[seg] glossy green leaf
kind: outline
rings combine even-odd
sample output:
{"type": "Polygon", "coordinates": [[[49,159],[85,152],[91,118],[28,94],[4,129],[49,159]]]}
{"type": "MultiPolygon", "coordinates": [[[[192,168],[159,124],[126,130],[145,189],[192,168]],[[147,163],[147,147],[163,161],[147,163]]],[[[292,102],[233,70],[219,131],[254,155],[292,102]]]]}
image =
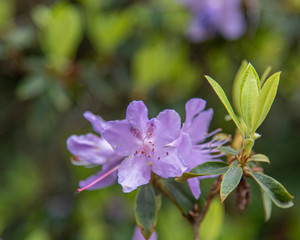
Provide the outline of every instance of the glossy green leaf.
{"type": "Polygon", "coordinates": [[[180,177],[178,177],[177,176],[176,181],[181,182],[183,182],[190,178],[201,176],[210,175],[220,175],[225,174],[229,167],[227,163],[226,162],[214,161],[208,161],[210,162],[206,162],[197,166],[190,171],[190,173],[182,173],[184,174],[180,177]]]}
{"type": "Polygon", "coordinates": [[[247,127],[249,130],[251,127],[252,119],[254,114],[256,102],[259,94],[260,89],[260,85],[259,78],[255,70],[251,64],[249,63],[245,71],[241,81],[240,88],[240,105],[242,116],[247,127]]]}
{"type": "Polygon", "coordinates": [[[249,161],[264,162],[271,164],[270,163],[269,159],[266,155],[262,154],[255,154],[250,157],[249,161]]]}
{"type": "Polygon", "coordinates": [[[239,154],[234,150],[234,149],[230,147],[222,146],[223,147],[219,147],[218,150],[227,154],[235,156],[239,154]]]}
{"type": "Polygon", "coordinates": [[[137,194],[135,204],[135,215],[137,224],[141,231],[143,235],[146,239],[149,239],[152,233],[155,229],[157,217],[157,205],[156,207],[157,201],[155,195],[154,189],[153,189],[152,185],[149,184],[141,186],[137,194]]]}
{"type": "Polygon", "coordinates": [[[221,202],[216,199],[214,199],[211,203],[211,204],[207,213],[203,221],[200,226],[199,235],[200,233],[200,239],[211,240],[215,240],[219,239],[222,232],[225,214],[224,205],[220,203],[221,202]]]}
{"type": "Polygon", "coordinates": [[[276,205],[279,207],[284,208],[288,208],[292,206],[293,206],[293,201],[292,203],[293,196],[291,196],[283,186],[283,185],[276,180],[271,177],[259,172],[251,172],[250,174],[254,179],[260,186],[268,195],[274,203],[276,205]]]}
{"type": "Polygon", "coordinates": [[[220,85],[214,80],[208,76],[205,76],[206,78],[209,82],[220,99],[225,107],[227,111],[231,117],[242,134],[244,133],[244,132],[238,119],[232,108],[224,91],[220,85]]]}
{"type": "Polygon", "coordinates": [[[256,130],[261,124],[264,120],[268,113],[271,107],[276,95],[279,82],[280,78],[280,72],[273,74],[269,79],[268,77],[268,79],[263,86],[258,97],[254,113],[252,127],[252,132],[255,132],[256,130]]]}
{"type": "Polygon", "coordinates": [[[233,102],[236,110],[241,116],[240,101],[240,87],[241,81],[245,71],[248,64],[248,62],[244,60],[241,65],[237,72],[237,73],[234,80],[233,87],[232,98],[233,96],[233,102]]]}
{"type": "Polygon", "coordinates": [[[264,209],[265,215],[265,220],[266,222],[270,219],[272,211],[272,201],[268,195],[267,193],[262,190],[261,191],[262,197],[264,209]]]}
{"type": "Polygon", "coordinates": [[[223,202],[227,197],[238,185],[240,181],[243,174],[243,169],[239,166],[231,166],[224,175],[223,179],[221,184],[220,195],[221,202],[223,202]]]}
{"type": "Polygon", "coordinates": [[[179,183],[174,181],[168,180],[163,179],[162,181],[161,179],[161,186],[164,190],[164,194],[169,195],[169,199],[173,199],[171,201],[179,208],[181,212],[188,215],[189,211],[193,211],[194,207],[194,204],[198,202],[197,201],[193,196],[190,190],[189,189],[187,182],[183,183],[179,183]]]}

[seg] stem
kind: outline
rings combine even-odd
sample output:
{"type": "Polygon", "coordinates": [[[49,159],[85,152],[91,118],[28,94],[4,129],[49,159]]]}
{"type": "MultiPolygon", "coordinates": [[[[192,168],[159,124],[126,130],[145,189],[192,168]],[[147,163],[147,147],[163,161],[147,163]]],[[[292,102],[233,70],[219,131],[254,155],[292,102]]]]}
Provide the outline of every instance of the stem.
{"type": "Polygon", "coordinates": [[[187,214],[186,214],[176,201],[164,188],[161,182],[157,176],[153,174],[152,173],[151,182],[151,183],[157,187],[165,197],[166,197],[179,209],[183,216],[192,226],[192,227],[194,234],[194,240],[200,240],[199,231],[199,229],[200,225],[209,209],[211,203],[214,197],[219,193],[222,176],[219,176],[217,180],[212,185],[208,196],[204,207],[199,215],[199,208],[197,204],[195,204],[194,209],[195,210],[191,211],[187,214]]]}
{"type": "Polygon", "coordinates": [[[192,225],[194,233],[194,239],[196,240],[200,240],[199,235],[199,229],[202,222],[205,216],[209,209],[211,203],[214,197],[218,194],[220,190],[220,186],[222,178],[222,176],[219,176],[217,180],[215,181],[211,187],[210,192],[207,198],[206,203],[200,215],[196,216],[192,225]]]}

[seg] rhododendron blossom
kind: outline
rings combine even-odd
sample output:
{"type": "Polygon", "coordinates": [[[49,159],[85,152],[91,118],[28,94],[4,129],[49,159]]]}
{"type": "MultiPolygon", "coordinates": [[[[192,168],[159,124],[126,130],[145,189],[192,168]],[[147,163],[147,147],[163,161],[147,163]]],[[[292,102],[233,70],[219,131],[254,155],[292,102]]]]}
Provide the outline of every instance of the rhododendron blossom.
{"type": "MultiPolygon", "coordinates": [[[[117,154],[126,157],[121,163],[118,172],[118,181],[122,186],[124,192],[129,192],[141,185],[147,184],[150,180],[152,171],[156,174],[164,178],[180,176],[187,169],[187,165],[176,147],[170,144],[179,137],[181,124],[180,116],[173,110],[163,110],[156,118],[148,119],[148,110],[142,101],[134,101],[127,107],[126,120],[109,121],[105,126],[102,135],[111,145],[117,154]]],[[[190,147],[188,144],[186,147],[190,147]]]]}
{"type": "MultiPolygon", "coordinates": [[[[149,183],[151,176],[151,172],[163,178],[176,177],[180,176],[185,172],[204,162],[214,159],[221,155],[216,155],[215,147],[224,143],[224,141],[218,141],[214,140],[207,143],[202,142],[207,138],[220,130],[217,130],[208,135],[207,133],[213,113],[212,109],[204,110],[206,103],[203,99],[193,98],[186,103],[186,119],[182,126],[180,117],[176,111],[167,109],[163,111],[155,118],[148,119],[148,109],[142,101],[134,101],[130,103],[127,109],[125,119],[105,122],[101,117],[88,112],[84,113],[84,117],[90,121],[94,130],[103,137],[91,133],[79,136],[74,135],[68,138],[67,143],[68,149],[74,156],[72,159],[73,164],[89,166],[102,165],[102,170],[98,173],[79,183],[80,189],[77,191],[98,189],[113,184],[118,179],[119,184],[122,185],[124,192],[129,192],[142,185],[149,183]]],[[[195,198],[199,198],[200,192],[199,178],[192,178],[188,180],[190,188],[195,198]]]]}

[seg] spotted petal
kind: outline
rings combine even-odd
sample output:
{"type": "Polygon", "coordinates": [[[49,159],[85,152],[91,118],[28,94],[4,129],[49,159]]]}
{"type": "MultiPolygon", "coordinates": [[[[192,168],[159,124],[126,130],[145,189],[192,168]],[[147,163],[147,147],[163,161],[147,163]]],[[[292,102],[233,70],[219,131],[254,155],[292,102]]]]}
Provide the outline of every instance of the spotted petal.
{"type": "Polygon", "coordinates": [[[164,178],[166,178],[180,176],[187,170],[187,165],[186,163],[176,148],[168,146],[169,147],[163,147],[165,148],[159,150],[157,153],[160,157],[152,160],[152,170],[158,175],[164,178]]]}
{"type": "Polygon", "coordinates": [[[133,131],[132,126],[128,121],[129,120],[123,120],[119,121],[110,121],[106,124],[104,129],[102,133],[102,135],[111,146],[112,146],[116,153],[122,156],[128,156],[132,153],[133,153],[140,148],[141,144],[141,140],[137,138],[136,132],[133,131]]]}
{"type": "Polygon", "coordinates": [[[143,101],[133,101],[128,105],[126,113],[126,119],[129,120],[133,127],[141,132],[141,134],[145,134],[147,131],[147,122],[149,121],[148,116],[148,110],[143,101]]]}

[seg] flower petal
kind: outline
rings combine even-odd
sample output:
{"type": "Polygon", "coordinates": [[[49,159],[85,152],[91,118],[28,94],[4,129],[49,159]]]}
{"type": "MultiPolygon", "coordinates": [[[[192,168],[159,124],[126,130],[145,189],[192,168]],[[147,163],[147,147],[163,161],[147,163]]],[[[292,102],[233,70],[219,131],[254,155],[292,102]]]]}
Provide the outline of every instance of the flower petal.
{"type": "Polygon", "coordinates": [[[206,105],[206,101],[202,99],[198,98],[193,98],[186,102],[185,107],[186,113],[186,117],[185,124],[189,127],[194,117],[202,111],[203,111],[206,105]]]}
{"type": "Polygon", "coordinates": [[[172,110],[165,110],[161,112],[160,112],[156,119],[155,117],[154,120],[154,131],[152,136],[153,138],[153,142],[156,144],[154,145],[163,146],[172,142],[179,136],[181,124],[181,120],[179,115],[176,111],[172,110]]]}
{"type": "Polygon", "coordinates": [[[179,137],[174,141],[170,144],[167,145],[170,146],[177,148],[182,157],[184,158],[190,154],[191,149],[192,145],[191,140],[189,134],[185,133],[182,131],[181,130],[179,137]]]}
{"type": "Polygon", "coordinates": [[[108,143],[112,146],[116,153],[122,156],[128,156],[136,151],[140,148],[141,144],[141,140],[138,139],[133,131],[131,124],[126,120],[122,120],[120,121],[111,121],[107,122],[103,131],[102,130],[102,135],[108,143]]]}
{"type": "Polygon", "coordinates": [[[112,148],[104,139],[97,136],[93,134],[89,133],[89,134],[77,136],[75,135],[70,136],[67,140],[67,146],[68,150],[80,160],[85,161],[91,164],[101,164],[105,163],[110,156],[114,155],[113,149],[112,148]]]}
{"type": "Polygon", "coordinates": [[[102,131],[104,127],[105,123],[106,125],[106,121],[105,121],[99,116],[94,114],[89,111],[86,111],[83,115],[92,125],[94,131],[100,134],[101,134],[102,131]]]}
{"type": "Polygon", "coordinates": [[[188,166],[188,170],[190,170],[199,165],[205,162],[215,160],[213,161],[217,161],[217,159],[215,159],[213,155],[210,154],[209,150],[193,149],[191,149],[190,154],[187,156],[185,158],[186,161],[188,166]]]}
{"type": "Polygon", "coordinates": [[[130,192],[140,186],[148,183],[150,179],[151,175],[151,166],[147,162],[146,156],[142,156],[136,157],[134,155],[130,155],[129,157],[124,159],[121,163],[118,172],[118,182],[123,188],[123,192],[130,192]]]}
{"type": "Polygon", "coordinates": [[[203,110],[205,107],[206,103],[207,102],[202,99],[198,98],[196,98],[189,100],[186,104],[185,109],[186,107],[186,120],[183,125],[182,130],[190,135],[191,140],[193,145],[201,142],[205,140],[206,138],[206,134],[208,130],[213,114],[213,110],[211,109],[204,111],[203,110]]]}
{"type": "Polygon", "coordinates": [[[245,19],[243,15],[242,6],[241,0],[225,0],[223,3],[222,16],[222,20],[218,22],[219,31],[223,34],[224,37],[230,40],[236,39],[240,37],[245,33],[246,27],[246,23],[245,19]]]}
{"type": "Polygon", "coordinates": [[[143,101],[133,101],[128,105],[126,113],[126,119],[129,120],[132,125],[135,129],[139,130],[141,135],[144,135],[147,131],[147,122],[149,121],[148,116],[148,110],[143,101]]]}
{"type": "Polygon", "coordinates": [[[185,132],[187,132],[190,136],[193,145],[194,144],[195,144],[203,142],[206,138],[209,127],[213,114],[213,109],[208,109],[208,110],[200,112],[193,120],[190,126],[185,132]]]}
{"type": "MultiPolygon", "coordinates": [[[[146,240],[142,234],[139,228],[138,227],[137,225],[134,230],[134,234],[132,240],[146,240]]],[[[154,231],[149,239],[150,240],[157,240],[157,235],[156,231],[154,231]]]]}
{"type": "Polygon", "coordinates": [[[152,159],[152,170],[158,175],[164,178],[166,178],[180,176],[187,170],[187,165],[176,148],[169,146],[167,146],[162,149],[158,150],[156,154],[160,157],[158,158],[152,159]]]}
{"type": "Polygon", "coordinates": [[[191,191],[193,195],[196,198],[194,199],[199,199],[201,192],[200,186],[200,182],[198,178],[191,178],[187,180],[188,183],[191,191]]]}

